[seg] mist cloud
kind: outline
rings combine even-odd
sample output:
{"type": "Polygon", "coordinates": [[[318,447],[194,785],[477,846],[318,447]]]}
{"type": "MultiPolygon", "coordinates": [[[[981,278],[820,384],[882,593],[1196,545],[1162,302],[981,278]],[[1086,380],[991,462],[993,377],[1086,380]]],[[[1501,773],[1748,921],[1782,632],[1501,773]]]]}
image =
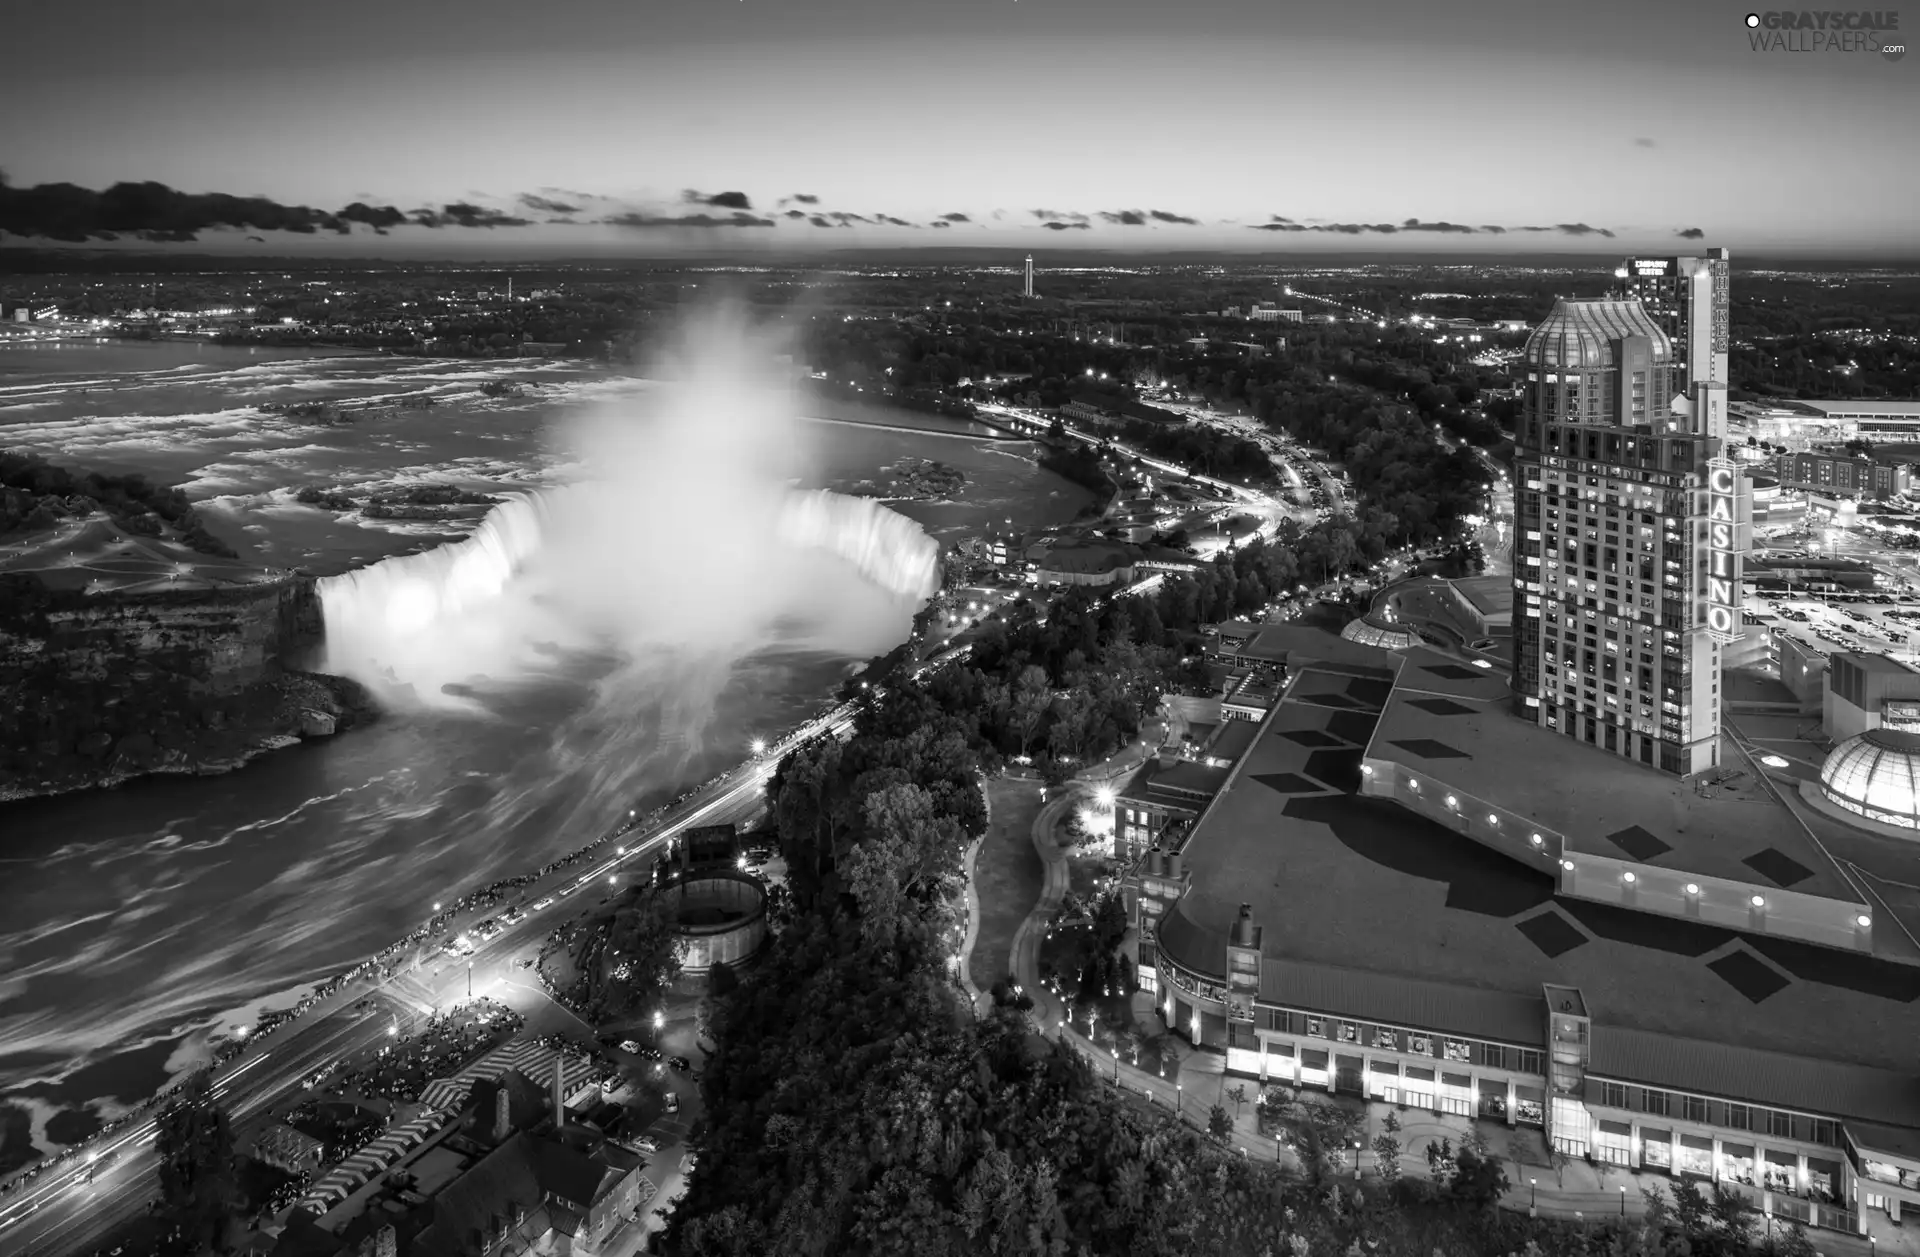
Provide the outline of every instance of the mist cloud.
{"type": "Polygon", "coordinates": [[[468,540],[322,581],[329,667],[365,681],[388,705],[472,708],[471,696],[598,660],[592,725],[623,730],[650,724],[698,739],[722,690],[749,659],[766,651],[812,650],[864,659],[904,639],[912,613],[934,587],[938,547],[917,525],[874,501],[788,488],[812,472],[814,456],[792,387],[774,365],[777,338],[730,310],[698,314],[660,348],[633,392],[578,414],[556,433],[556,452],[579,472],[571,483],[498,506],[468,540]],[[698,550],[661,542],[661,527],[685,527],[698,550]]]}

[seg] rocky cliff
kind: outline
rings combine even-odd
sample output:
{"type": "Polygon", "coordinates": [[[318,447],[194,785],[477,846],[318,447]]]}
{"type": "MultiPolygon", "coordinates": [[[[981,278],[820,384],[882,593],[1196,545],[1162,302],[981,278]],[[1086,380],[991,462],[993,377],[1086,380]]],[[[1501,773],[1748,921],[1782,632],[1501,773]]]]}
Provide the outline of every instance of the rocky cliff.
{"type": "Polygon", "coordinates": [[[148,772],[224,772],[259,753],[356,724],[372,716],[370,696],[352,681],[301,670],[321,640],[322,620],[313,578],[298,572],[214,588],[150,589],[97,592],[51,588],[32,573],[0,574],[0,800],[110,784],[148,772]]]}

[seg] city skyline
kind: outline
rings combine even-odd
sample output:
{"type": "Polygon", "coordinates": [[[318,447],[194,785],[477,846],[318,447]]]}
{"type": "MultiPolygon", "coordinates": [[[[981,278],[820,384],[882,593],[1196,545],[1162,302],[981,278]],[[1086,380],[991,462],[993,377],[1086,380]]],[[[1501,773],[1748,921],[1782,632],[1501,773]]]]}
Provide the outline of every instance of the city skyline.
{"type": "MultiPolygon", "coordinates": [[[[1873,53],[1756,51],[1742,11],[1720,5],[1681,13],[1633,3],[1600,24],[1572,5],[1485,4],[1447,12],[1385,2],[1279,14],[1219,1],[1181,10],[1013,2],[963,15],[921,5],[649,6],[644,15],[586,1],[536,13],[487,2],[455,29],[413,9],[273,10],[239,23],[214,6],[162,20],[117,1],[36,11],[19,31],[18,137],[0,156],[14,188],[144,182],[337,213],[356,203],[370,210],[347,236],[217,229],[165,244],[202,251],[537,256],[928,246],[1468,253],[1680,251],[1702,236],[1737,243],[1743,254],[1920,256],[1920,241],[1902,209],[1920,192],[1920,173],[1893,160],[1914,64],[1873,53]]],[[[16,219],[9,240],[50,225],[16,219]]]]}

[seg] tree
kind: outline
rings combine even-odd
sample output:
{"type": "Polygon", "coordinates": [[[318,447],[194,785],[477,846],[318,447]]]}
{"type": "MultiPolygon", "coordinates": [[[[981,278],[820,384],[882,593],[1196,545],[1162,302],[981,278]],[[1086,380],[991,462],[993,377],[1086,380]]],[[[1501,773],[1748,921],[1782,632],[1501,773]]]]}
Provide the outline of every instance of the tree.
{"type": "Polygon", "coordinates": [[[214,1105],[206,1090],[206,1077],[203,1072],[185,1095],[164,1107],[156,1117],[155,1148],[162,1202],[170,1218],[183,1228],[192,1250],[211,1244],[218,1252],[227,1250],[227,1234],[238,1192],[233,1139],[227,1113],[214,1105]]]}
{"type": "Polygon", "coordinates": [[[1244,1084],[1237,1084],[1225,1092],[1226,1098],[1231,1099],[1235,1104],[1235,1120],[1237,1121],[1248,1098],[1244,1084]]]}
{"type": "Polygon", "coordinates": [[[1510,1187],[1502,1165],[1497,1159],[1476,1153],[1471,1147],[1463,1146],[1456,1157],[1456,1167],[1451,1186],[1451,1193],[1455,1199],[1482,1208],[1492,1208],[1510,1187]]]}
{"type": "Polygon", "coordinates": [[[1037,666],[1027,666],[1020,672],[1011,695],[1012,720],[1019,739],[1020,754],[1025,755],[1048,709],[1051,699],[1049,680],[1045,670],[1037,666]]]}
{"type": "Polygon", "coordinates": [[[595,1009],[612,1016],[622,1016],[651,1003],[679,976],[685,944],[674,931],[674,922],[656,893],[642,892],[616,910],[608,931],[602,969],[588,998],[595,1009]]]}
{"type": "Polygon", "coordinates": [[[1210,1108],[1208,1119],[1208,1130],[1213,1137],[1223,1142],[1229,1138],[1233,1129],[1233,1120],[1222,1105],[1217,1103],[1210,1108]]]}
{"type": "Polygon", "coordinates": [[[1400,1176],[1400,1159],[1402,1148],[1397,1136],[1402,1127],[1395,1114],[1389,1111],[1382,1122],[1382,1132],[1373,1139],[1371,1147],[1375,1155],[1377,1171],[1380,1177],[1391,1186],[1400,1176]]]}

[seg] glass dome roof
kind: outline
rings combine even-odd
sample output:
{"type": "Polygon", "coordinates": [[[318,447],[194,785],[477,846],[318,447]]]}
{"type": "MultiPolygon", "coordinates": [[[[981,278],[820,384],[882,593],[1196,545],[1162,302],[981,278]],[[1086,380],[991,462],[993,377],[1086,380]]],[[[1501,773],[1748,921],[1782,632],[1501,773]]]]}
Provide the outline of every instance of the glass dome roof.
{"type": "Polygon", "coordinates": [[[1344,639],[1363,645],[1389,650],[1399,650],[1408,649],[1419,644],[1420,640],[1417,634],[1407,628],[1377,620],[1370,615],[1350,621],[1343,629],[1341,635],[1344,639]]]}
{"type": "Polygon", "coordinates": [[[1821,786],[1829,799],[1843,808],[1876,821],[1908,829],[1920,829],[1920,735],[1881,728],[1870,730],[1843,743],[1830,753],[1821,770],[1821,786]]]}
{"type": "Polygon", "coordinates": [[[1652,342],[1655,363],[1672,362],[1672,347],[1668,336],[1651,319],[1638,299],[1601,299],[1583,300],[1560,298],[1546,319],[1533,330],[1524,347],[1523,360],[1532,367],[1600,369],[1615,365],[1611,342],[1630,336],[1643,336],[1652,342]]]}

